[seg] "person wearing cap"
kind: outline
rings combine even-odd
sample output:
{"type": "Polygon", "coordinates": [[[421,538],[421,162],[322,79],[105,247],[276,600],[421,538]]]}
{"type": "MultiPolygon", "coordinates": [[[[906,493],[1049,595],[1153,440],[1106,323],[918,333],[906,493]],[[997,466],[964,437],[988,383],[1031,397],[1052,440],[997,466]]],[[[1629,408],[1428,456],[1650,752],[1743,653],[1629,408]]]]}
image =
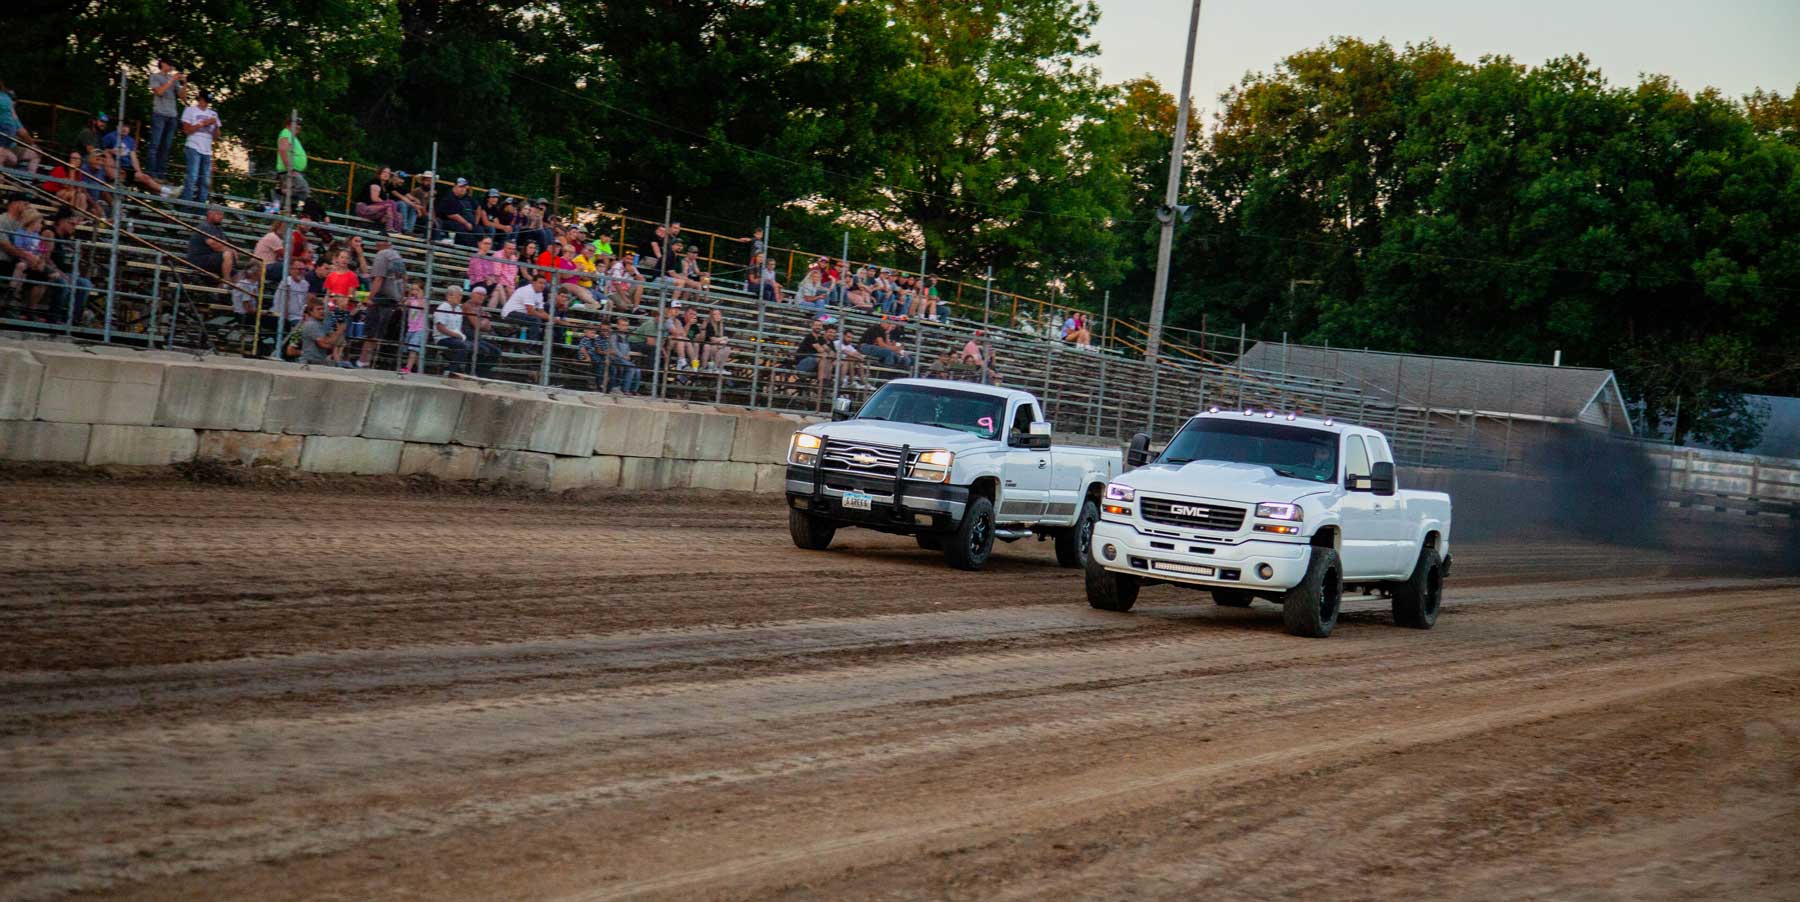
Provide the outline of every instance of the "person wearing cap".
{"type": "Polygon", "coordinates": [[[500,220],[500,216],[503,206],[500,191],[496,188],[488,188],[483,202],[476,208],[473,220],[477,234],[489,236],[501,234],[503,230],[500,220]]]}
{"type": "Polygon", "coordinates": [[[449,192],[438,192],[434,212],[439,227],[451,235],[441,240],[445,243],[472,242],[475,232],[467,197],[469,184],[466,178],[458,178],[449,192]]]}
{"type": "Polygon", "coordinates": [[[196,95],[195,102],[183,112],[181,122],[186,138],[186,174],[181,199],[204,204],[209,201],[213,166],[214,143],[221,131],[221,120],[217,112],[212,108],[210,92],[202,90],[196,95]]]}
{"type": "Polygon", "coordinates": [[[149,77],[149,86],[153,99],[152,126],[146,150],[145,169],[160,181],[165,176],[167,162],[179,124],[186,74],[176,71],[171,61],[165,57],[157,59],[156,70],[149,77]]]}
{"type": "Polygon", "coordinates": [[[277,138],[277,200],[284,192],[291,206],[300,206],[310,195],[310,188],[304,176],[307,165],[307,155],[299,137],[302,122],[295,114],[280,131],[277,138]]]}
{"type": "Polygon", "coordinates": [[[120,122],[115,130],[101,138],[102,149],[111,154],[111,160],[104,165],[110,171],[116,168],[122,175],[121,181],[128,184],[134,184],[149,191],[168,196],[174,193],[139,165],[137,141],[132,136],[132,125],[128,122],[120,122]]]}
{"type": "Polygon", "coordinates": [[[101,111],[94,114],[77,134],[74,141],[74,146],[91,155],[102,146],[102,140],[110,130],[110,118],[106,112],[101,111]]]}

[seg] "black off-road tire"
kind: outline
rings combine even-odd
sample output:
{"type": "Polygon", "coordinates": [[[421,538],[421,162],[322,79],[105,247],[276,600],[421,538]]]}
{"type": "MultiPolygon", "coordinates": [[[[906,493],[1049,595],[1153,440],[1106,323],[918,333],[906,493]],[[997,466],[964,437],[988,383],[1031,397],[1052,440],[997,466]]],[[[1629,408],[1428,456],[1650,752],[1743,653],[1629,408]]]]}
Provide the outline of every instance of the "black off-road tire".
{"type": "Polygon", "coordinates": [[[1073,569],[1083,567],[1091,553],[1091,542],[1094,525],[1098,519],[1099,513],[1097,505],[1090,499],[1084,499],[1076,523],[1071,528],[1057,532],[1054,539],[1057,561],[1061,567],[1073,569]]]}
{"type": "Polygon", "coordinates": [[[1287,591],[1283,600],[1283,618],[1287,633],[1310,638],[1324,638],[1330,636],[1338,617],[1343,592],[1341,564],[1335,548],[1313,547],[1306,575],[1300,584],[1287,591]]]}
{"type": "Polygon", "coordinates": [[[1409,580],[1391,584],[1392,594],[1391,607],[1395,623],[1400,626],[1419,629],[1430,629],[1435,624],[1441,605],[1443,581],[1443,565],[1437,549],[1433,546],[1422,549],[1409,580]]]}
{"type": "Polygon", "coordinates": [[[1254,594],[1246,590],[1228,589],[1212,589],[1211,594],[1215,603],[1220,606],[1238,608],[1246,608],[1250,606],[1254,598],[1254,594]]]}
{"type": "Polygon", "coordinates": [[[995,519],[993,505],[989,499],[975,495],[968,504],[963,517],[957,528],[943,538],[943,548],[947,562],[954,568],[971,571],[980,570],[988,561],[994,542],[995,519]]]}
{"type": "Polygon", "coordinates": [[[1107,570],[1091,557],[1084,567],[1084,580],[1087,598],[1091,607],[1112,612],[1126,612],[1131,610],[1137,599],[1141,586],[1140,580],[1136,577],[1107,570]]]}
{"type": "Polygon", "coordinates": [[[789,527],[792,540],[797,547],[808,550],[823,550],[829,547],[837,528],[835,524],[813,515],[790,507],[789,514],[789,527]]]}
{"type": "Polygon", "coordinates": [[[942,551],[944,546],[942,533],[916,533],[915,539],[919,548],[931,551],[942,551]]]}

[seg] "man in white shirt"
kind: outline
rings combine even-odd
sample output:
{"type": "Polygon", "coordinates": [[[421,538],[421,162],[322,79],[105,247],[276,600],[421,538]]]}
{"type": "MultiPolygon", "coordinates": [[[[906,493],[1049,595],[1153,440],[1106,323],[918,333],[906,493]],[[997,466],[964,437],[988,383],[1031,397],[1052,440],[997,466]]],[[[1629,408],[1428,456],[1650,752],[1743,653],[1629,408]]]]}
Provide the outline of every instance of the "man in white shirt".
{"type": "Polygon", "coordinates": [[[295,259],[286,279],[282,280],[273,292],[271,301],[273,314],[288,321],[288,330],[296,328],[304,313],[305,306],[311,289],[308,277],[312,266],[306,259],[295,259]]]}
{"type": "Polygon", "coordinates": [[[548,277],[539,273],[531,283],[519,286],[508,299],[502,309],[501,314],[503,320],[520,324],[523,328],[525,337],[535,342],[542,339],[544,325],[551,319],[546,307],[546,292],[549,284],[548,277]]]}
{"type": "Polygon", "coordinates": [[[213,164],[214,142],[220,131],[220,117],[211,107],[210,92],[200,91],[195,103],[186,108],[181,117],[182,128],[186,136],[186,176],[181,199],[203,203],[209,200],[213,164]]]}

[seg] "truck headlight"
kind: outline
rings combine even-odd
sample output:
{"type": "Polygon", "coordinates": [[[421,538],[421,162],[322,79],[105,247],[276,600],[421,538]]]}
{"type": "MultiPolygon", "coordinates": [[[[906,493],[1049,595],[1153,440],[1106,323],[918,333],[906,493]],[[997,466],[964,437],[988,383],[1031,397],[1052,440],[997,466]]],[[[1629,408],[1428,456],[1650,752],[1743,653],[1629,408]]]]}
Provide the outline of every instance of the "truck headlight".
{"type": "Polygon", "coordinates": [[[910,469],[909,476],[918,480],[937,482],[947,482],[954,458],[954,453],[946,450],[932,450],[918,453],[910,469]]]}
{"type": "Polygon", "coordinates": [[[1130,486],[1118,483],[1109,483],[1105,489],[1105,500],[1112,501],[1130,502],[1135,500],[1135,489],[1130,486]]]}
{"type": "Polygon", "coordinates": [[[1292,503],[1270,502],[1257,503],[1254,514],[1258,518],[1294,521],[1299,521],[1303,519],[1302,511],[1299,505],[1292,503]]]}
{"type": "Polygon", "coordinates": [[[804,433],[796,433],[791,440],[789,460],[793,464],[810,466],[816,464],[818,457],[818,451],[822,443],[820,437],[804,433]]]}

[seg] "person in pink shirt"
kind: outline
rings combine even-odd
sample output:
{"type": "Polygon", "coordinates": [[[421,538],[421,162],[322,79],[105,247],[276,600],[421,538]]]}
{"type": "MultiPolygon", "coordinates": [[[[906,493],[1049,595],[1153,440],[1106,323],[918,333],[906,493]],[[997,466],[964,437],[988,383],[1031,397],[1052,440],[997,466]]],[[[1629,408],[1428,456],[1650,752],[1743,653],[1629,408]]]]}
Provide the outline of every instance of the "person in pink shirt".
{"type": "Polygon", "coordinates": [[[487,288],[491,295],[497,286],[496,271],[499,263],[493,254],[493,239],[489,237],[481,237],[478,242],[475,252],[471,257],[468,264],[466,274],[471,288],[478,286],[487,288]]]}
{"type": "Polygon", "coordinates": [[[518,285],[519,273],[517,243],[509,240],[505,242],[496,259],[492,261],[493,288],[487,292],[490,298],[509,298],[518,285]]]}

